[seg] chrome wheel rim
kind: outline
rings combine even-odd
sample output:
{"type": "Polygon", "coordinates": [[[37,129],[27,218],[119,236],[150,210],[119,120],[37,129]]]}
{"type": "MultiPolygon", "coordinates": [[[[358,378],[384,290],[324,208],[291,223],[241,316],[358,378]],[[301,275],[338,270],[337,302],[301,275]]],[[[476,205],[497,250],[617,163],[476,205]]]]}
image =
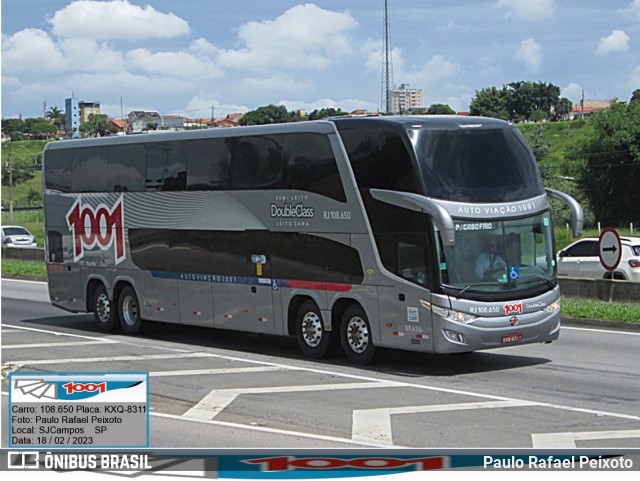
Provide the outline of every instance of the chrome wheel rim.
{"type": "Polygon", "coordinates": [[[96,302],[95,308],[99,321],[104,323],[108,322],[110,317],[111,311],[111,304],[108,297],[104,292],[97,297],[96,302]]]}
{"type": "Polygon", "coordinates": [[[369,334],[366,322],[360,317],[355,317],[350,319],[347,326],[347,342],[352,351],[359,354],[363,353],[369,345],[369,334]]]}
{"type": "Polygon", "coordinates": [[[317,347],[320,343],[322,339],[322,324],[321,320],[317,314],[313,312],[309,312],[303,316],[301,327],[302,335],[305,344],[311,347],[317,347]]]}
{"type": "Polygon", "coordinates": [[[132,297],[128,296],[123,300],[123,319],[125,323],[129,326],[134,326],[136,323],[138,310],[136,301],[132,297]]]}

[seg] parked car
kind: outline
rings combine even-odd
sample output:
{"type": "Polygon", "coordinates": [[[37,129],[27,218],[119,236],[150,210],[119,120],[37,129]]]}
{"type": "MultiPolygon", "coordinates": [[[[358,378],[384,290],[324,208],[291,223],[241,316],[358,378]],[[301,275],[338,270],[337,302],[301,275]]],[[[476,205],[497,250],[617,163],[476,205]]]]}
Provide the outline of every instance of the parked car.
{"type": "Polygon", "coordinates": [[[31,248],[36,248],[37,246],[35,238],[26,228],[19,226],[1,226],[1,243],[2,247],[31,248]]]}
{"type": "Polygon", "coordinates": [[[599,279],[616,279],[640,282],[640,237],[621,237],[622,254],[620,262],[615,271],[611,272],[606,270],[600,262],[598,244],[598,238],[585,238],[577,241],[558,252],[558,276],[599,279]]]}

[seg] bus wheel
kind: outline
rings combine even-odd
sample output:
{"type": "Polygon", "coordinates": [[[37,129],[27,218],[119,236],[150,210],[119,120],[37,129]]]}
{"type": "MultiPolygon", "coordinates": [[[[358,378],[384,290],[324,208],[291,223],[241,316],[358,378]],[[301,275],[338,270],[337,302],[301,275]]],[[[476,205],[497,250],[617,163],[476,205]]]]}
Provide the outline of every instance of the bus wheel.
{"type": "Polygon", "coordinates": [[[99,284],[97,288],[95,289],[93,297],[93,309],[94,319],[99,330],[103,332],[109,332],[113,331],[116,325],[116,311],[117,306],[114,305],[113,301],[109,299],[106,289],[103,284],[99,284]]]}
{"type": "Polygon", "coordinates": [[[118,298],[118,312],[122,329],[126,334],[135,335],[139,332],[142,326],[142,320],[140,314],[140,307],[137,296],[134,289],[130,286],[126,286],[121,291],[118,298]]]}
{"type": "Polygon", "coordinates": [[[347,308],[343,315],[341,325],[341,340],[344,352],[347,358],[351,363],[359,365],[366,365],[371,363],[377,361],[382,350],[374,346],[371,334],[371,328],[367,316],[361,306],[354,304],[347,308]]]}
{"type": "Polygon", "coordinates": [[[319,359],[334,353],[338,345],[337,337],[334,333],[324,330],[322,316],[318,307],[313,300],[308,300],[303,302],[298,310],[296,318],[296,329],[298,345],[305,356],[310,357],[315,359],[319,359]]]}

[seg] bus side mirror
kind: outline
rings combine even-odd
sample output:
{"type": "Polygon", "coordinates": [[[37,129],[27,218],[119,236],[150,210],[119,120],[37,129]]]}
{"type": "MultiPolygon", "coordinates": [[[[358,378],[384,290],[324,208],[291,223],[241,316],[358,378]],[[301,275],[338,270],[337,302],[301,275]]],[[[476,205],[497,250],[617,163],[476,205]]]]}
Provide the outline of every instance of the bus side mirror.
{"type": "Polygon", "coordinates": [[[575,238],[579,237],[582,235],[584,224],[584,212],[577,200],[563,192],[548,188],[546,188],[547,195],[550,197],[560,201],[569,207],[571,214],[571,219],[572,233],[575,238]]]}
{"type": "Polygon", "coordinates": [[[374,199],[399,207],[431,215],[439,231],[443,245],[448,246],[455,246],[455,227],[451,216],[445,208],[435,200],[421,195],[407,192],[393,191],[378,189],[370,189],[370,193],[374,199]]]}

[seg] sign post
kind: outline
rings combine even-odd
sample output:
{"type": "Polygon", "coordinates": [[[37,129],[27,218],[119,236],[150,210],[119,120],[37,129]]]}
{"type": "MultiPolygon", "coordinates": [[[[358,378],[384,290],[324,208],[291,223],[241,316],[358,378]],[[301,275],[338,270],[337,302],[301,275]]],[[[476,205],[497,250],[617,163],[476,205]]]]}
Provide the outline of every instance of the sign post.
{"type": "Polygon", "coordinates": [[[598,245],[599,258],[602,265],[607,271],[614,271],[618,266],[620,262],[622,253],[621,242],[619,235],[616,230],[608,226],[607,228],[603,229],[600,235],[598,245]]]}

